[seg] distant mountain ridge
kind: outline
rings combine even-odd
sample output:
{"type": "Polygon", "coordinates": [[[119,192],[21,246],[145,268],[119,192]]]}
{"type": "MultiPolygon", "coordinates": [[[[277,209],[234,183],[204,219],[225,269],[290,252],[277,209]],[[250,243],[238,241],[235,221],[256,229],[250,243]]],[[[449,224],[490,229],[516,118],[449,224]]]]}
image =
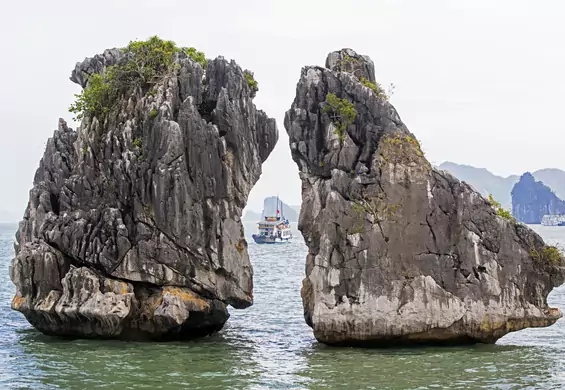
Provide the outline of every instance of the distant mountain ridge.
{"type": "MultiPolygon", "coordinates": [[[[450,173],[454,176],[470,185],[484,196],[492,194],[495,199],[500,202],[503,207],[510,210],[512,207],[512,197],[511,193],[514,186],[521,178],[517,175],[512,175],[507,177],[503,177],[495,175],[486,169],[449,162],[445,162],[436,167],[450,173]]],[[[540,181],[547,185],[560,199],[565,199],[565,171],[554,168],[548,168],[533,172],[532,175],[536,181],[540,181]]]]}

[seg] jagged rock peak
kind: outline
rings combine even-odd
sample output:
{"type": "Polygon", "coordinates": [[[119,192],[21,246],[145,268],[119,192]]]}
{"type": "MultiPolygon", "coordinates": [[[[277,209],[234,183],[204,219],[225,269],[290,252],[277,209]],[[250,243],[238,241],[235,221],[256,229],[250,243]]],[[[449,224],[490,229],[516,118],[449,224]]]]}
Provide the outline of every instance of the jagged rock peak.
{"type": "Polygon", "coordinates": [[[536,181],[534,177],[530,172],[525,172],[511,190],[512,202],[512,214],[520,221],[529,224],[539,224],[545,215],[560,215],[565,214],[565,201],[559,199],[551,189],[541,181],[536,181]]]}
{"type": "Polygon", "coordinates": [[[98,54],[91,58],[87,58],[83,61],[77,63],[71,75],[70,80],[84,88],[86,88],[89,76],[95,74],[99,74],[103,73],[105,69],[116,64],[125,57],[124,51],[117,48],[107,49],[101,54],[98,54]]]}
{"type": "Polygon", "coordinates": [[[333,71],[341,71],[350,73],[359,78],[364,78],[374,83],[376,81],[375,74],[374,64],[369,56],[360,55],[351,49],[340,49],[342,50],[331,52],[326,59],[325,67],[333,71]]]}
{"type": "Polygon", "coordinates": [[[562,315],[560,310],[549,308],[546,298],[550,291],[565,280],[562,254],[525,225],[517,223],[495,203],[491,203],[467,185],[445,172],[433,169],[425,157],[415,136],[409,131],[377,84],[362,79],[372,75],[370,60],[347,49],[329,54],[326,67],[308,66],[302,69],[293,104],[286,114],[285,123],[293,158],[299,167],[302,184],[302,205],[298,224],[309,249],[302,291],[305,318],[318,340],[327,344],[378,346],[394,344],[494,342],[509,332],[531,327],[552,325],[562,315]],[[345,56],[358,60],[358,67],[343,67],[345,56]],[[355,76],[356,69],[366,69],[355,76]]]}
{"type": "Polygon", "coordinates": [[[227,304],[241,309],[252,304],[252,271],[240,217],[249,193],[261,174],[261,165],[275,147],[278,136],[275,120],[256,108],[251,99],[256,88],[238,65],[221,57],[209,61],[193,49],[178,49],[172,43],[153,38],[133,48],[151,44],[167,50],[147,50],[143,53],[171,52],[137,74],[137,67],[128,67],[139,52],[113,49],[78,63],[70,77],[88,92],[74,109],[84,117],[77,132],[69,129],[63,119],[49,141],[35,177],[29,203],[17,234],[16,254],[11,267],[11,277],[17,290],[11,307],[22,312],[33,326],[47,334],[81,337],[180,339],[205,335],[221,329],[228,317],[227,304]]]}

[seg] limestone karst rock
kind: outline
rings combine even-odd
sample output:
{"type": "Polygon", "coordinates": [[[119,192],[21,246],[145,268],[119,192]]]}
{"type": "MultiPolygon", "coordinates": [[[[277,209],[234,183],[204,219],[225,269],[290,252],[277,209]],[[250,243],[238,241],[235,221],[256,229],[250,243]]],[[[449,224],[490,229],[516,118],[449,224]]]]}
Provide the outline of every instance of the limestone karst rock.
{"type": "MultiPolygon", "coordinates": [[[[278,136],[275,122],[251,102],[254,92],[239,66],[220,57],[206,62],[194,60],[185,50],[175,50],[167,73],[118,96],[112,109],[103,115],[86,115],[77,131],[70,129],[62,119],[47,146],[36,175],[28,206],[17,233],[16,254],[11,267],[11,277],[17,288],[12,308],[21,311],[34,327],[47,334],[76,337],[183,339],[209,334],[220,329],[228,318],[227,305],[244,308],[252,304],[252,271],[240,217],[249,192],[261,175],[261,166],[275,146],[278,136]]],[[[107,72],[109,67],[129,60],[123,49],[113,49],[77,64],[70,79],[87,89],[91,75],[107,72]]]]}
{"type": "Polygon", "coordinates": [[[512,214],[520,221],[529,224],[540,224],[544,215],[560,215],[565,214],[565,201],[559,199],[555,193],[546,185],[542,181],[537,181],[531,173],[527,172],[521,176],[519,181],[514,186],[511,193],[512,197],[512,214]]]}
{"type": "Polygon", "coordinates": [[[302,181],[302,204],[299,226],[309,249],[302,291],[305,318],[319,341],[330,344],[373,345],[432,343],[492,343],[509,332],[529,327],[549,326],[562,316],[560,310],[549,308],[546,299],[551,289],[563,283],[565,276],[562,255],[553,247],[547,246],[540,237],[526,226],[500,216],[488,201],[468,186],[445,172],[433,169],[424,156],[416,139],[404,124],[375,79],[373,61],[348,49],[329,54],[325,67],[310,66],[302,68],[294,102],[284,118],[293,158],[299,168],[302,181]]]}

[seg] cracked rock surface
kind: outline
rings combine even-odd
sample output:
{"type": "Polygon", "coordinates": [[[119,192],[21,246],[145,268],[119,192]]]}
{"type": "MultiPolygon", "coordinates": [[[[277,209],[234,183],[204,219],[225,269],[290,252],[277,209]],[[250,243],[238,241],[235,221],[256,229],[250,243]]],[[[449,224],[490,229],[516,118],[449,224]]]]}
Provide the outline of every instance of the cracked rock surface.
{"type": "MultiPolygon", "coordinates": [[[[16,254],[11,267],[11,277],[17,288],[12,307],[21,312],[34,327],[46,334],[75,337],[182,339],[206,335],[221,329],[228,317],[227,304],[242,309],[252,304],[252,271],[240,217],[249,193],[261,174],[261,167],[279,139],[275,122],[252,103],[252,92],[239,65],[221,57],[208,61],[205,69],[181,51],[175,58],[175,71],[157,83],[151,90],[120,98],[116,109],[104,118],[86,117],[77,131],[71,130],[62,119],[47,146],[35,176],[28,206],[17,233],[16,254]]],[[[118,49],[113,49],[77,64],[70,79],[85,88],[88,74],[98,73],[121,60],[124,54],[118,49]]]]}
{"type": "Polygon", "coordinates": [[[299,168],[302,181],[302,203],[299,227],[309,248],[302,290],[305,319],[319,341],[330,344],[375,346],[428,343],[439,344],[492,343],[509,332],[526,328],[552,325],[562,315],[559,309],[548,308],[546,299],[551,290],[565,281],[562,257],[555,259],[545,255],[548,248],[539,235],[525,226],[499,216],[489,202],[467,185],[445,172],[433,169],[423,155],[418,142],[401,120],[394,107],[370,88],[375,79],[373,61],[348,49],[329,54],[325,67],[308,66],[302,69],[294,102],[284,118],[293,158],[299,168]],[[329,92],[351,103],[358,114],[341,134],[339,130],[339,114],[327,108],[326,96],[329,92]]]}

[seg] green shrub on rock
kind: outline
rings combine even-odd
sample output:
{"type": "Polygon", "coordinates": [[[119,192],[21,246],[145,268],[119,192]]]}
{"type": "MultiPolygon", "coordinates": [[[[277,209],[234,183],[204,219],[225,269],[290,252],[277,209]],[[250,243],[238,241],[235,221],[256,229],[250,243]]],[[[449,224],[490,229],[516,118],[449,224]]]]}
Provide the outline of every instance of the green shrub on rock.
{"type": "Polygon", "coordinates": [[[389,100],[389,96],[379,83],[373,83],[364,77],[361,77],[360,81],[364,86],[369,88],[374,91],[378,98],[384,100],[389,100]]]}
{"type": "Polygon", "coordinates": [[[200,51],[197,51],[194,47],[190,47],[188,48],[183,48],[184,52],[193,60],[201,65],[203,69],[206,69],[207,61],[207,60],[204,53],[200,51]]]}
{"type": "Polygon", "coordinates": [[[340,140],[343,141],[345,136],[345,132],[350,124],[353,124],[357,115],[357,112],[354,107],[353,103],[346,99],[340,99],[333,93],[327,93],[326,98],[325,105],[322,112],[329,114],[332,121],[336,127],[334,133],[339,136],[340,140]]]}
{"type": "Polygon", "coordinates": [[[177,53],[183,50],[195,61],[205,66],[206,62],[205,55],[193,48],[178,48],[173,41],[162,40],[158,36],[154,36],[145,41],[131,41],[127,47],[121,49],[126,56],[117,64],[106,68],[102,74],[92,74],[88,79],[87,85],[80,94],[75,95],[77,100],[70,106],[69,111],[76,115],[75,119],[80,120],[87,116],[103,117],[113,109],[119,97],[134,94],[154,93],[153,89],[147,88],[156,84],[164,78],[169,77],[177,71],[178,67],[175,63],[177,53]]]}
{"type": "Polygon", "coordinates": [[[556,246],[547,246],[547,245],[542,248],[538,250],[532,247],[530,251],[530,256],[535,260],[539,262],[543,262],[549,264],[553,266],[564,266],[564,261],[562,253],[556,246]]]}
{"type": "Polygon", "coordinates": [[[512,216],[511,212],[503,208],[500,203],[493,198],[492,194],[489,194],[488,200],[492,207],[496,210],[496,214],[512,222],[516,222],[516,219],[512,216]]]}
{"type": "Polygon", "coordinates": [[[259,89],[258,88],[258,82],[254,79],[253,75],[250,71],[246,70],[244,72],[244,76],[247,81],[248,85],[251,90],[251,98],[254,98],[259,89]]]}
{"type": "Polygon", "coordinates": [[[180,50],[173,41],[165,41],[154,35],[146,41],[133,41],[123,50],[126,54],[126,60],[113,68],[113,79],[118,83],[118,87],[134,88],[137,86],[142,87],[148,84],[157,82],[162,77],[173,71],[174,55],[180,50]]]}
{"type": "Polygon", "coordinates": [[[103,75],[97,74],[92,74],[88,79],[88,85],[81,93],[75,95],[76,101],[70,106],[69,111],[76,115],[74,120],[82,120],[85,115],[93,115],[99,117],[108,113],[114,101],[116,92],[112,86],[103,75]]]}

